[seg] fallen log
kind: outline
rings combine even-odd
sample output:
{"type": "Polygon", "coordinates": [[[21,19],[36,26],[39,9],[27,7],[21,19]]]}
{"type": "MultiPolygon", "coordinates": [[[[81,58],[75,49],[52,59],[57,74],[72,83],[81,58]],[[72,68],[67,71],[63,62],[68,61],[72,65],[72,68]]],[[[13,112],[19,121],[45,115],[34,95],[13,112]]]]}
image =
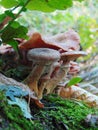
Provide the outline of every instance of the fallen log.
{"type": "Polygon", "coordinates": [[[0,73],[0,84],[3,84],[7,86],[9,85],[14,86],[21,87],[23,91],[26,91],[30,94],[28,95],[32,102],[32,99],[38,107],[43,108],[44,106],[38,99],[35,95],[34,91],[31,91],[29,87],[26,85],[20,82],[18,82],[15,80],[11,78],[9,78],[0,73]]]}
{"type": "Polygon", "coordinates": [[[63,98],[72,98],[73,100],[73,98],[78,100],[81,101],[82,101],[88,104],[89,106],[94,107],[98,107],[98,96],[95,95],[90,93],[90,92],[87,91],[81,88],[74,85],[73,86],[65,88],[64,87],[60,87],[60,89],[58,89],[58,93],[57,91],[58,95],[59,95],[63,98]]]}

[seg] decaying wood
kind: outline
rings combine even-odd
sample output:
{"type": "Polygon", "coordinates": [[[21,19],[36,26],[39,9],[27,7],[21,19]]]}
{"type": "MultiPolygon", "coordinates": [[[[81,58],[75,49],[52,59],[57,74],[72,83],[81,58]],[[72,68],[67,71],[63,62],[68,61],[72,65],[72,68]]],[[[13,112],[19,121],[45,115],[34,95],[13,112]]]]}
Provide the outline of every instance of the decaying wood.
{"type": "Polygon", "coordinates": [[[0,73],[0,84],[5,84],[7,86],[8,85],[21,87],[22,89],[23,90],[28,92],[29,94],[30,99],[31,97],[31,102],[33,100],[38,107],[43,108],[44,106],[38,99],[35,95],[34,91],[31,91],[29,87],[26,85],[22,83],[18,82],[15,80],[11,78],[9,78],[0,73]]]}
{"type": "Polygon", "coordinates": [[[65,88],[64,87],[60,87],[60,89],[58,91],[58,95],[59,95],[64,98],[72,98],[84,101],[86,103],[91,106],[98,107],[98,96],[95,95],[90,93],[90,92],[87,91],[81,88],[74,85],[73,86],[65,88]]]}
{"type": "MultiPolygon", "coordinates": [[[[82,88],[93,94],[98,96],[98,88],[93,85],[89,83],[81,83],[80,86],[82,88]]],[[[98,80],[98,79],[97,78],[97,80],[98,80]]]]}
{"type": "Polygon", "coordinates": [[[21,87],[22,89],[23,90],[28,92],[31,98],[37,99],[37,97],[35,97],[34,92],[30,90],[30,88],[26,85],[22,83],[18,82],[15,80],[11,78],[9,78],[0,73],[0,84],[3,84],[8,85],[21,87]]]}

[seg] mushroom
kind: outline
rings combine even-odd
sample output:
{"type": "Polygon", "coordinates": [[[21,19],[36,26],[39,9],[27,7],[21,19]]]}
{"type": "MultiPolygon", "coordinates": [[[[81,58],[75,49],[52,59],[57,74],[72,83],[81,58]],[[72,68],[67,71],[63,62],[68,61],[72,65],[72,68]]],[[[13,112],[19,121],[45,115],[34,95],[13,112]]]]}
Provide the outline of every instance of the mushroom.
{"type": "Polygon", "coordinates": [[[33,62],[33,64],[34,64],[31,72],[25,80],[24,83],[25,83],[29,86],[31,90],[35,91],[35,92],[37,95],[38,96],[40,90],[41,96],[44,88],[44,86],[41,86],[41,88],[38,87],[39,81],[39,80],[46,69],[46,68],[50,66],[50,69],[52,64],[60,59],[60,53],[57,51],[52,49],[44,48],[36,48],[34,49],[30,49],[32,50],[28,51],[27,56],[28,60],[33,62]]]}
{"type": "Polygon", "coordinates": [[[35,48],[48,48],[56,50],[58,50],[60,53],[69,51],[70,49],[73,50],[79,50],[80,37],[79,37],[78,33],[71,29],[66,32],[57,34],[58,35],[50,36],[43,36],[39,33],[38,32],[34,33],[31,36],[31,32],[30,35],[29,33],[30,39],[19,44],[19,48],[20,52],[23,57],[22,61],[24,61],[21,63],[28,64],[27,55],[28,50],[35,48]]]}
{"type": "Polygon", "coordinates": [[[62,59],[64,63],[66,63],[70,61],[74,60],[81,56],[86,56],[88,54],[86,52],[82,51],[69,51],[67,52],[61,53],[61,61],[62,59]]]}
{"type": "Polygon", "coordinates": [[[70,68],[68,73],[69,75],[73,75],[77,74],[80,70],[80,68],[78,64],[79,63],[73,62],[75,61],[70,61],[70,68]]]}
{"type": "MultiPolygon", "coordinates": [[[[41,62],[39,62],[37,61],[33,69],[30,76],[28,77],[32,76],[29,79],[27,77],[26,81],[30,88],[36,92],[38,97],[41,98],[42,96],[43,90],[46,89],[48,94],[49,93],[52,92],[58,84],[58,83],[62,81],[69,69],[69,67],[70,61],[71,61],[81,56],[86,55],[86,53],[79,51],[78,51],[80,47],[79,48],[80,38],[78,34],[78,33],[71,29],[72,30],[66,31],[68,32],[58,34],[53,36],[45,37],[47,36],[41,36],[41,34],[39,33],[33,33],[33,34],[29,40],[19,45],[20,50],[25,50],[27,51],[33,48],[48,48],[56,50],[62,55],[60,55],[61,57],[59,63],[57,59],[57,61],[53,61],[57,64],[54,68],[54,66],[53,62],[48,64],[47,60],[44,58],[45,63],[42,62],[43,61],[41,55],[39,56],[41,61],[41,62]],[[45,76],[46,68],[48,69],[49,67],[49,70],[45,76]],[[40,72],[38,75],[34,72],[40,72]],[[40,67],[43,66],[42,69],[42,71],[40,67]],[[31,79],[32,83],[30,81],[31,79]],[[37,66],[36,64],[38,64],[37,66]],[[39,63],[40,65],[39,67],[39,63]],[[46,66],[48,67],[44,67],[46,66]],[[38,78],[35,78],[36,77],[38,78]]],[[[36,59],[34,56],[33,59],[36,59]]],[[[28,55],[28,59],[29,61],[29,57],[28,55]]],[[[52,53],[51,54],[52,56],[52,53]]],[[[37,59],[38,61],[38,58],[37,59]]]]}
{"type": "Polygon", "coordinates": [[[63,79],[66,75],[68,71],[69,67],[69,65],[66,65],[66,66],[62,64],[58,70],[54,72],[54,76],[49,80],[45,88],[46,88],[47,92],[47,94],[54,92],[53,91],[56,87],[63,79]]]}
{"type": "Polygon", "coordinates": [[[48,37],[44,36],[42,38],[44,42],[50,44],[50,45],[54,45],[58,47],[60,48],[58,49],[62,49],[62,52],[67,51],[70,49],[75,50],[79,50],[80,48],[80,44],[79,46],[80,42],[80,38],[77,32],[76,32],[72,29],[71,29],[66,32],[57,34],[53,36],[48,37]]]}
{"type": "MultiPolygon", "coordinates": [[[[40,82],[39,87],[39,91],[38,98],[41,99],[45,89],[46,90],[47,90],[46,87],[49,82],[52,77],[53,79],[53,74],[54,76],[53,72],[56,72],[53,70],[57,70],[60,66],[60,63],[58,62],[54,62],[50,67],[49,71],[45,76],[43,75],[41,76],[40,80],[39,84],[40,82]]],[[[47,91],[46,92],[47,94],[47,91]]]]}
{"type": "Polygon", "coordinates": [[[77,51],[71,51],[67,52],[61,53],[61,59],[59,59],[63,62],[62,63],[58,71],[55,72],[54,77],[51,78],[48,82],[46,86],[47,92],[48,93],[52,93],[53,91],[56,87],[63,79],[66,75],[69,69],[69,65],[70,61],[71,61],[81,56],[86,55],[86,53],[85,52],[77,51]]]}
{"type": "Polygon", "coordinates": [[[35,48],[49,48],[57,50],[62,49],[62,52],[68,51],[70,49],[75,50],[79,50],[80,37],[79,37],[78,33],[71,29],[66,32],[57,34],[58,35],[50,36],[43,36],[39,33],[33,33],[28,41],[24,42],[19,45],[20,50],[27,50],[35,48]]]}
{"type": "Polygon", "coordinates": [[[61,48],[56,45],[51,44],[50,45],[49,40],[47,44],[43,38],[42,38],[41,34],[36,32],[37,33],[33,33],[29,40],[24,42],[19,45],[19,49],[22,50],[27,50],[35,48],[49,48],[57,50],[61,48]]]}

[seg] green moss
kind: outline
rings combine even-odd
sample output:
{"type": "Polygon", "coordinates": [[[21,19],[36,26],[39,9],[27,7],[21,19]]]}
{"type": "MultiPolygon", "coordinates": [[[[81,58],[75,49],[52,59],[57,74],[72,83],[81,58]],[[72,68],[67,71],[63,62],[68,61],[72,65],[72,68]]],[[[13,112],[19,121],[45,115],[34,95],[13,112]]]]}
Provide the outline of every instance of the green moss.
{"type": "Polygon", "coordinates": [[[91,108],[84,104],[84,103],[73,100],[63,99],[61,97],[57,97],[57,95],[49,95],[49,96],[44,98],[47,102],[46,108],[43,108],[46,110],[41,110],[39,116],[44,118],[43,119],[44,121],[47,120],[46,123],[47,121],[49,126],[52,119],[52,124],[50,125],[54,125],[53,126],[58,128],[58,130],[60,130],[64,128],[65,126],[69,128],[69,130],[98,130],[98,128],[91,127],[87,128],[88,127],[83,125],[83,121],[88,114],[97,114],[98,116],[98,110],[93,108],[91,108]]]}
{"type": "MultiPolygon", "coordinates": [[[[2,92],[0,92],[0,102],[1,100],[0,107],[0,115],[2,116],[2,120],[5,120],[5,124],[2,126],[2,130],[8,129],[9,130],[29,130],[33,129],[32,130],[36,128],[39,128],[41,127],[40,123],[38,123],[37,121],[36,126],[35,128],[35,122],[33,121],[28,120],[25,118],[24,118],[22,113],[19,107],[15,106],[12,106],[7,103],[7,99],[6,98],[2,92]],[[7,127],[6,125],[7,122],[7,127]]],[[[3,122],[2,123],[3,125],[3,122]]]]}
{"type": "MultiPolygon", "coordinates": [[[[61,98],[56,95],[51,95],[45,96],[43,100],[42,101],[45,105],[44,109],[39,109],[35,107],[32,103],[30,104],[32,115],[35,118],[32,120],[28,120],[25,118],[24,118],[22,113],[19,107],[14,106],[10,106],[7,102],[7,100],[3,93],[0,92],[0,119],[2,119],[2,130],[56,130],[54,129],[60,130],[64,130],[68,128],[68,130],[98,130],[98,128],[84,126],[82,122],[88,114],[92,114],[97,113],[98,115],[98,110],[93,108],[91,108],[84,104],[84,103],[72,100],[64,99],[61,98]]],[[[0,123],[1,125],[1,121],[0,123]]]]}

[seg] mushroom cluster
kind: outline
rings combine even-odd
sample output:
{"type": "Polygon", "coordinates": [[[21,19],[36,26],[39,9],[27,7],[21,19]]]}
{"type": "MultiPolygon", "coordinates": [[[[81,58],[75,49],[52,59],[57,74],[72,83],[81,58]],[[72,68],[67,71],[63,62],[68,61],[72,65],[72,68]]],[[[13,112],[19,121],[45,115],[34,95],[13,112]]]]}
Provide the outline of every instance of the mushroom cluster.
{"type": "Polygon", "coordinates": [[[57,51],[52,49],[44,48],[37,48],[35,49],[30,49],[32,50],[28,51],[27,56],[28,60],[29,60],[33,62],[32,66],[32,70],[28,77],[25,79],[24,83],[28,84],[28,85],[31,89],[35,91],[35,92],[39,99],[40,98],[42,97],[42,94],[44,90],[45,86],[47,82],[48,79],[49,81],[52,72],[53,66],[55,63],[59,61],[60,57],[60,53],[57,51]]]}
{"type": "Polygon", "coordinates": [[[23,50],[27,52],[26,56],[27,56],[28,61],[31,61],[32,63],[32,70],[28,76],[24,81],[24,83],[28,85],[32,91],[33,90],[35,92],[39,100],[40,99],[42,98],[44,93],[47,94],[52,93],[53,91],[61,81],[65,78],[67,73],[70,69],[70,65],[73,65],[72,63],[70,64],[70,61],[72,61],[78,58],[78,57],[86,55],[86,53],[82,51],[79,51],[79,46],[80,40],[78,34],[73,30],[69,30],[68,32],[59,34],[55,36],[49,37],[43,37],[38,33],[33,34],[29,40],[19,45],[20,50],[23,50]]]}

